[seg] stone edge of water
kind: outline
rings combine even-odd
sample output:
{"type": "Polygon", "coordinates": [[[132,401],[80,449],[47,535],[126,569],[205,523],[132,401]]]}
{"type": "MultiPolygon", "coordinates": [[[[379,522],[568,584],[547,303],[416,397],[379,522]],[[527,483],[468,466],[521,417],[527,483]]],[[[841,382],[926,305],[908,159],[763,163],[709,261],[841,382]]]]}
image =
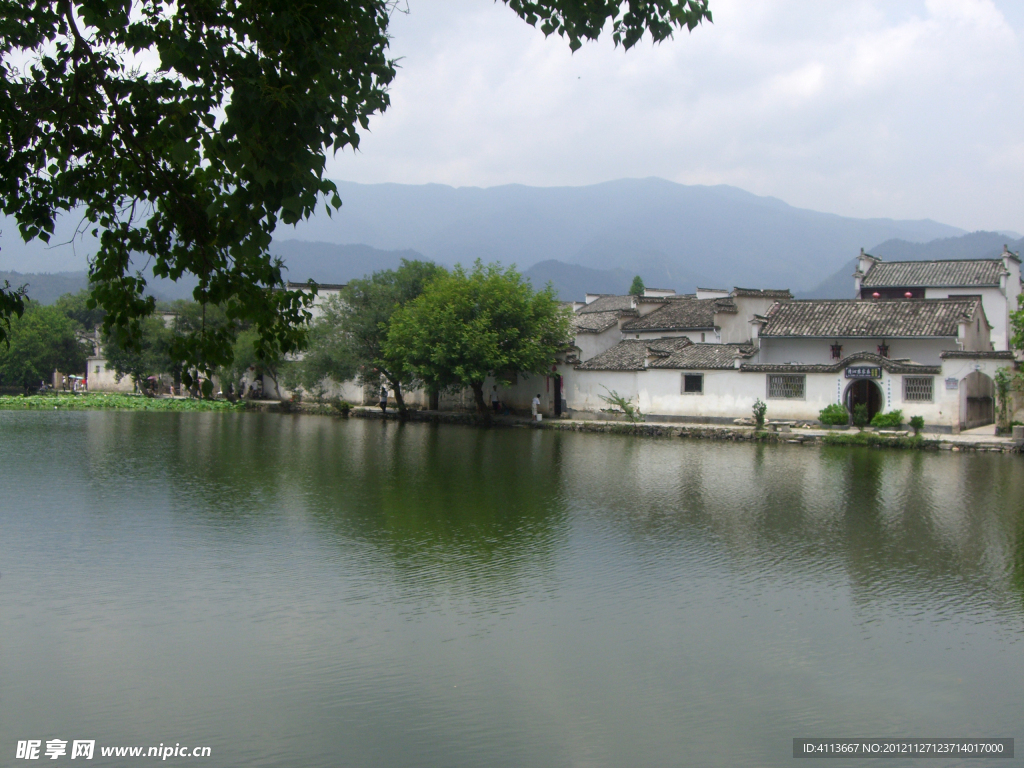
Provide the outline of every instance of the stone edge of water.
{"type": "MultiPolygon", "coordinates": [[[[488,419],[473,413],[441,411],[409,411],[408,421],[451,424],[467,426],[519,428],[626,435],[649,438],[673,438],[819,446],[839,446],[958,452],[982,452],[1022,454],[1022,446],[1010,443],[968,442],[926,438],[891,437],[876,433],[850,433],[802,434],[798,431],[786,432],[759,431],[751,427],[721,427],[702,425],[631,424],[622,422],[558,419],[550,419],[539,422],[517,417],[496,417],[488,419]]],[[[344,416],[328,404],[303,403],[286,405],[283,410],[272,406],[267,410],[298,414],[344,416]]],[[[401,420],[398,412],[381,413],[372,407],[357,407],[350,410],[351,417],[373,419],[401,420]]]]}

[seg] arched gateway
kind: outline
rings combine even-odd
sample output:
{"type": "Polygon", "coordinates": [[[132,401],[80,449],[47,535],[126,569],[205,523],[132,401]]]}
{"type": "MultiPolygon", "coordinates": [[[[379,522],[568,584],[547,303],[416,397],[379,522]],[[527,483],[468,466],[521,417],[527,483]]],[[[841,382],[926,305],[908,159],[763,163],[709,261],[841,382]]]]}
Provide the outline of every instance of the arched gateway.
{"type": "Polygon", "coordinates": [[[869,420],[883,409],[883,397],[881,389],[875,382],[867,378],[859,378],[851,382],[847,387],[844,397],[845,404],[852,417],[855,406],[862,404],[867,404],[869,420]]]}

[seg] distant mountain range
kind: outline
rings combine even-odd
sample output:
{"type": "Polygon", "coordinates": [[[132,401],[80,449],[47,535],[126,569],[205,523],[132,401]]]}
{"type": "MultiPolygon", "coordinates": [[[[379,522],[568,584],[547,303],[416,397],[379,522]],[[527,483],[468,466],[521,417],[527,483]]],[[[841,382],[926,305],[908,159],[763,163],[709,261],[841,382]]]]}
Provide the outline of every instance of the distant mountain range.
{"type": "MultiPolygon", "coordinates": [[[[916,251],[924,258],[976,257],[1000,252],[1006,234],[972,233],[929,220],[857,219],[796,208],[774,198],[758,196],[729,186],[686,186],[658,179],[638,179],[571,188],[542,188],[513,185],[486,189],[337,182],[345,206],[331,218],[321,214],[294,227],[279,227],[271,251],[285,260],[288,280],[336,283],[395,266],[404,258],[427,258],[448,266],[480,259],[516,265],[538,288],[550,281],[563,299],[581,299],[586,292],[625,292],[636,273],[650,286],[688,292],[697,287],[753,287],[788,288],[801,295],[853,290],[847,265],[862,247],[885,258],[913,258],[916,251]]],[[[0,268],[30,272],[31,256],[7,240],[0,268]]],[[[190,295],[193,285],[153,281],[153,292],[164,299],[190,295]]],[[[28,274],[31,293],[43,289],[43,276],[28,274]]]]}
{"type": "MultiPolygon", "coordinates": [[[[964,234],[963,230],[928,220],[855,219],[796,208],[772,197],[761,197],[730,186],[688,186],[653,178],[615,181],[583,187],[542,188],[513,185],[483,189],[436,185],[360,184],[337,182],[345,206],[331,218],[321,214],[292,228],[277,230],[277,245],[293,238],[306,241],[366,244],[382,250],[412,249],[441,264],[470,263],[477,258],[514,265],[527,272],[540,263],[553,261],[599,270],[623,269],[655,285],[679,290],[733,284],[739,275],[745,284],[809,289],[860,250],[894,238],[920,242],[964,234]]],[[[565,282],[566,270],[558,266],[559,280],[578,297],[579,283],[565,282]]]]}

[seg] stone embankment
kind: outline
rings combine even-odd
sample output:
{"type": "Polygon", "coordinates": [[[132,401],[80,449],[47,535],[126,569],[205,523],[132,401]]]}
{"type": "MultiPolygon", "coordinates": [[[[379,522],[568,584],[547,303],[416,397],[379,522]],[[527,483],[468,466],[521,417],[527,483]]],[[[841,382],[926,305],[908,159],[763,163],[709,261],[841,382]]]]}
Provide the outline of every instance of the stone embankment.
{"type": "MultiPolygon", "coordinates": [[[[485,419],[474,413],[443,411],[409,411],[409,421],[479,426],[506,427],[627,435],[652,438],[676,438],[799,445],[808,446],[837,445],[959,452],[1022,453],[1022,444],[1006,438],[959,435],[941,435],[929,434],[914,436],[908,432],[878,432],[832,431],[802,428],[790,429],[769,423],[769,429],[759,430],[750,426],[685,425],[649,422],[634,424],[618,421],[559,419],[546,419],[540,422],[521,417],[499,416],[485,419]]],[[[338,410],[327,404],[302,403],[285,405],[282,411],[341,416],[338,410]]],[[[353,417],[375,419],[399,420],[398,412],[392,410],[383,415],[378,408],[356,407],[347,412],[353,417]]]]}

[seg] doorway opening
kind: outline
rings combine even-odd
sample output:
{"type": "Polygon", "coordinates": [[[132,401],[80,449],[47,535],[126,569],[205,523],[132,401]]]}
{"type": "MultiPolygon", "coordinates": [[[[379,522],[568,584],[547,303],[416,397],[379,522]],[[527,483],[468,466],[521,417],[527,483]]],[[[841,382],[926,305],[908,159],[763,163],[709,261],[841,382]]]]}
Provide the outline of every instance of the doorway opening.
{"type": "Polygon", "coordinates": [[[961,402],[961,429],[970,429],[995,423],[995,387],[992,379],[979,371],[975,371],[960,381],[961,402]]]}
{"type": "Polygon", "coordinates": [[[868,418],[869,422],[883,407],[882,392],[876,383],[868,379],[857,379],[848,386],[845,398],[847,408],[852,416],[855,407],[862,404],[867,404],[868,418]]]}

